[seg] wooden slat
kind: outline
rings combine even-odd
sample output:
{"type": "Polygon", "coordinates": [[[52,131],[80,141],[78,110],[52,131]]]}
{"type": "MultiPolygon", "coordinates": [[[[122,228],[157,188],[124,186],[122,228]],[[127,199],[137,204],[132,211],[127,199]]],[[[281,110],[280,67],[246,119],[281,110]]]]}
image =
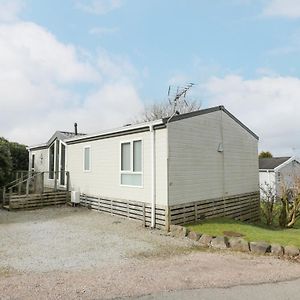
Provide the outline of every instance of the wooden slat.
{"type": "Polygon", "coordinates": [[[258,192],[246,194],[233,196],[222,199],[220,198],[195,202],[173,206],[170,207],[170,220],[171,224],[185,224],[194,222],[199,220],[203,217],[208,218],[219,217],[223,216],[235,218],[241,220],[257,220],[259,217],[259,194],[258,192]]]}

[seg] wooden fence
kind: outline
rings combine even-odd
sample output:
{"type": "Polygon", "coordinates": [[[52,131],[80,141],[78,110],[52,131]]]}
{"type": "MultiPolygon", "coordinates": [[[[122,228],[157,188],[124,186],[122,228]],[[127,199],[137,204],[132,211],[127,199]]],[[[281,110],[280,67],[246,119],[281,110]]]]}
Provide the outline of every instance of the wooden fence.
{"type": "Polygon", "coordinates": [[[191,223],[199,221],[207,218],[220,217],[228,217],[243,221],[257,221],[260,217],[260,203],[259,192],[251,193],[233,196],[225,198],[212,199],[171,206],[170,205],[169,212],[169,220],[171,224],[179,225],[191,223]]]}
{"type": "MultiPolygon", "coordinates": [[[[124,217],[131,219],[137,220],[141,222],[148,227],[151,225],[151,205],[147,203],[142,202],[121,200],[109,198],[105,197],[106,198],[90,196],[81,193],[80,200],[80,204],[91,209],[124,217]]],[[[156,227],[161,229],[165,228],[166,224],[165,222],[166,218],[166,209],[161,206],[156,206],[155,213],[156,211],[156,227]]]]}

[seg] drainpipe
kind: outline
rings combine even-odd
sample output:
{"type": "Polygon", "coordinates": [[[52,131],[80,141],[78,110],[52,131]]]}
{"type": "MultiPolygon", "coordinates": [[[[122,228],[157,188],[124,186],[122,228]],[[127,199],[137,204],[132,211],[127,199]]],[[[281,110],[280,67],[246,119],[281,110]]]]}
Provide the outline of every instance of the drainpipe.
{"type": "Polygon", "coordinates": [[[151,152],[152,160],[151,158],[152,167],[151,165],[152,181],[152,188],[151,207],[151,228],[155,228],[155,223],[156,215],[155,217],[156,199],[156,157],[155,152],[156,148],[155,141],[155,134],[154,125],[150,125],[149,127],[151,135],[151,152]]]}

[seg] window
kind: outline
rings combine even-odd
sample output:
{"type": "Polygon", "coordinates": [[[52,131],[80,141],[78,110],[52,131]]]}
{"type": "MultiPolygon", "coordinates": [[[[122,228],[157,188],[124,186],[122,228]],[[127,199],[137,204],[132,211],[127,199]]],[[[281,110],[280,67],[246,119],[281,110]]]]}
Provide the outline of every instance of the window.
{"type": "Polygon", "coordinates": [[[90,146],[86,146],[85,148],[84,146],[84,159],[83,163],[84,167],[84,171],[87,172],[91,171],[91,148],[90,146]]]}
{"type": "Polygon", "coordinates": [[[35,164],[35,154],[32,154],[31,166],[32,170],[34,170],[35,164]]]}
{"type": "Polygon", "coordinates": [[[54,166],[55,150],[55,145],[54,143],[50,146],[49,153],[49,179],[54,179],[54,166]]]}
{"type": "Polygon", "coordinates": [[[142,187],[142,141],[140,140],[129,142],[125,142],[121,144],[121,185],[133,186],[137,186],[142,187]]]}

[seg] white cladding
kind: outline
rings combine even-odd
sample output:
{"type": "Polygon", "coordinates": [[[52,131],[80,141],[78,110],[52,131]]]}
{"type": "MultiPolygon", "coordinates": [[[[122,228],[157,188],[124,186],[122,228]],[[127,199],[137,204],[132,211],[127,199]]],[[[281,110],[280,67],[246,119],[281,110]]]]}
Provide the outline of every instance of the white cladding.
{"type": "Polygon", "coordinates": [[[169,205],[179,204],[208,199],[223,197],[257,191],[259,190],[258,165],[258,142],[256,138],[247,131],[238,123],[222,111],[218,111],[174,122],[168,124],[169,149],[169,205]]]}
{"type": "MultiPolygon", "coordinates": [[[[75,144],[71,144],[67,146],[67,168],[70,173],[70,182],[72,190],[79,191],[86,194],[123,200],[130,200],[151,203],[152,187],[152,175],[151,136],[151,132],[145,132],[84,142],[75,144]],[[121,143],[134,141],[135,140],[142,140],[142,187],[128,186],[121,185],[121,143]],[[90,146],[91,152],[91,169],[88,173],[83,171],[83,152],[85,146],[90,146]]],[[[167,205],[167,129],[155,130],[156,142],[156,203],[160,205],[167,205]]]]}
{"type": "MultiPolygon", "coordinates": [[[[258,142],[255,137],[223,111],[216,111],[168,123],[166,128],[155,129],[155,136],[156,204],[164,206],[186,203],[202,200],[224,197],[258,191],[259,187],[257,146],[258,142]]],[[[66,169],[70,175],[70,190],[93,196],[151,203],[152,197],[152,154],[151,131],[127,134],[88,141],[80,141],[66,146],[66,169]],[[142,187],[121,185],[121,143],[135,141],[142,140],[142,187]],[[84,147],[90,147],[90,170],[84,170],[84,147]]],[[[30,150],[30,156],[35,153],[35,171],[49,172],[49,148],[41,150],[30,150]]],[[[46,185],[52,185],[55,180],[49,180],[46,175],[45,180],[46,185]]]]}

